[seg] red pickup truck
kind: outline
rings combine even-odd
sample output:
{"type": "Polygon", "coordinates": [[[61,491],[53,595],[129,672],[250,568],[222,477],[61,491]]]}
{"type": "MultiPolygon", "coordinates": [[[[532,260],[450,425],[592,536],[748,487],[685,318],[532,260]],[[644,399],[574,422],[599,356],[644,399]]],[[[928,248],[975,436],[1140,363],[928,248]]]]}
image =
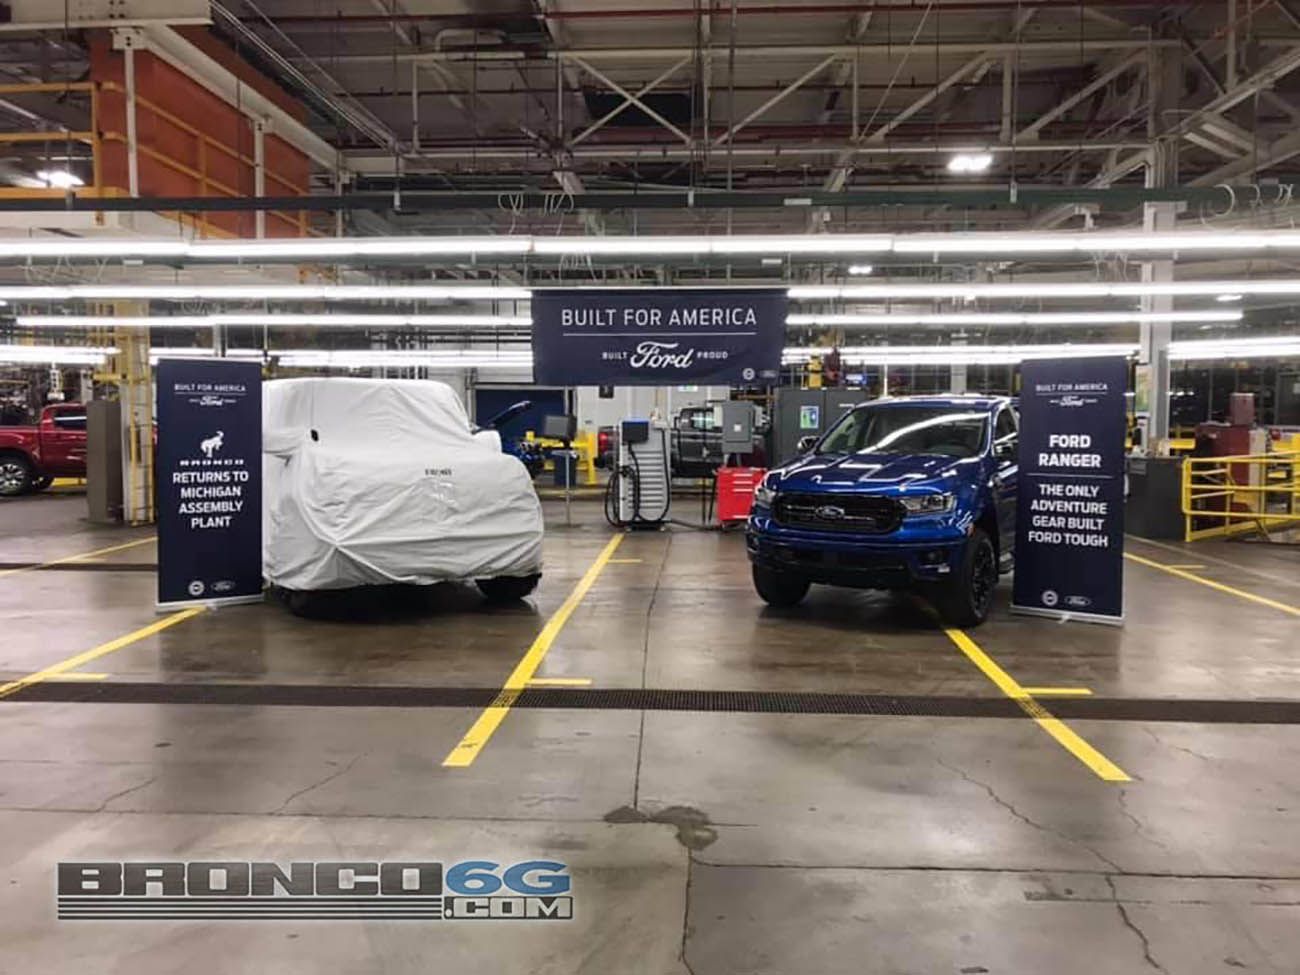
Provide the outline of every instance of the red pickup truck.
{"type": "Polygon", "coordinates": [[[44,407],[37,425],[0,426],[0,496],[16,496],[47,487],[55,477],[86,477],[86,409],[81,403],[64,403],[44,407]]]}

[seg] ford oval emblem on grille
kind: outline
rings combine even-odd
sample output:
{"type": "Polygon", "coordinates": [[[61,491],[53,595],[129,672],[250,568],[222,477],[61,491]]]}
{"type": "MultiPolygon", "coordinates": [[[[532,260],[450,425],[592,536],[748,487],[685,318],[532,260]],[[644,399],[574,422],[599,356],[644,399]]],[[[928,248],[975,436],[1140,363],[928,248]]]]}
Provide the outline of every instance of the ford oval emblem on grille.
{"type": "Polygon", "coordinates": [[[816,508],[814,512],[815,516],[823,520],[839,520],[844,518],[846,514],[845,510],[841,507],[832,505],[823,505],[816,508]]]}

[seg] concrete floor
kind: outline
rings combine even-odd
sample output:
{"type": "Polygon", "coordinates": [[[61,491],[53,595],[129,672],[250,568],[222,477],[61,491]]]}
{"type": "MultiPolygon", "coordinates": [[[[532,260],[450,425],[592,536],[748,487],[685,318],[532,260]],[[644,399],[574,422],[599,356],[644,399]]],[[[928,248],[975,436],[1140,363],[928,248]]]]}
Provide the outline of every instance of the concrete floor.
{"type": "MultiPolygon", "coordinates": [[[[346,707],[0,701],[0,911],[7,932],[0,972],[345,971],[748,973],[1183,973],[1300,971],[1300,729],[1288,724],[1070,720],[1068,725],[1133,779],[1106,783],[1029,719],[514,708],[469,768],[441,766],[481,708],[370,706],[360,690],[346,707]],[[574,875],[575,920],[561,923],[354,922],[59,922],[54,916],[53,865],[64,859],[538,859],[564,860],[574,875]]],[[[999,689],[909,600],[817,588],[796,611],[766,610],[751,590],[741,536],[677,531],[627,536],[554,642],[538,676],[591,679],[594,688],[660,688],[1001,697],[999,689]]],[[[1004,591],[994,619],[969,635],[1021,685],[1086,688],[1105,698],[1300,699],[1300,549],[1240,543],[1166,547],[1132,539],[1130,552],[1237,589],[1236,595],[1132,561],[1126,564],[1127,625],[1118,629],[1009,616],[1004,591]]],[[[529,604],[493,611],[471,589],[446,588],[418,610],[347,621],[299,621],[275,603],[210,611],[85,664],[105,682],[498,688],[610,538],[595,505],[581,504],[571,528],[551,509],[544,582],[529,604]]],[[[122,568],[154,561],[151,542],[44,570],[0,570],[0,683],[22,677],[154,622],[152,573],[122,568]]],[[[0,563],[45,562],[149,537],[146,531],[89,529],[81,497],[33,497],[0,504],[0,563]]]]}

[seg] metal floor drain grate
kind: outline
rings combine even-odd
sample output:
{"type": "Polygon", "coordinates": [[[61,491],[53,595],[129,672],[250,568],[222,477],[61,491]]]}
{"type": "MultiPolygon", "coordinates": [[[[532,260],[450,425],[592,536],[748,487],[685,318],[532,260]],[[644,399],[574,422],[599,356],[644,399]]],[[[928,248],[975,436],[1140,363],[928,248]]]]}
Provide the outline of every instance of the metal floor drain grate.
{"type": "MultiPolygon", "coordinates": [[[[1025,718],[1016,701],[1003,697],[981,697],[689,689],[643,689],[529,688],[516,694],[512,707],[534,709],[691,711],[700,712],[978,718],[1025,718]]],[[[216,682],[59,682],[57,678],[23,687],[0,702],[28,702],[338,707],[484,708],[503,694],[499,689],[478,687],[329,685],[216,682]]],[[[1043,705],[1060,718],[1086,720],[1256,724],[1300,724],[1300,700],[1227,700],[1090,697],[1046,700],[1043,705]]]]}

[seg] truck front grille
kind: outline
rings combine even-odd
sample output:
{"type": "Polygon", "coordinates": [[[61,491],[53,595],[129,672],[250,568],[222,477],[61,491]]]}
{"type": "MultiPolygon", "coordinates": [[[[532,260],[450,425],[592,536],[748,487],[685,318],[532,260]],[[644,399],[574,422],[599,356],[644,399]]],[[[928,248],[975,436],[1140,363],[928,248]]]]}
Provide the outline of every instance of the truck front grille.
{"type": "Polygon", "coordinates": [[[774,515],[778,523],[792,527],[808,528],[816,530],[864,534],[885,534],[895,531],[902,522],[904,510],[898,502],[890,498],[874,495],[836,494],[809,494],[780,492],[775,500],[774,515]]]}

